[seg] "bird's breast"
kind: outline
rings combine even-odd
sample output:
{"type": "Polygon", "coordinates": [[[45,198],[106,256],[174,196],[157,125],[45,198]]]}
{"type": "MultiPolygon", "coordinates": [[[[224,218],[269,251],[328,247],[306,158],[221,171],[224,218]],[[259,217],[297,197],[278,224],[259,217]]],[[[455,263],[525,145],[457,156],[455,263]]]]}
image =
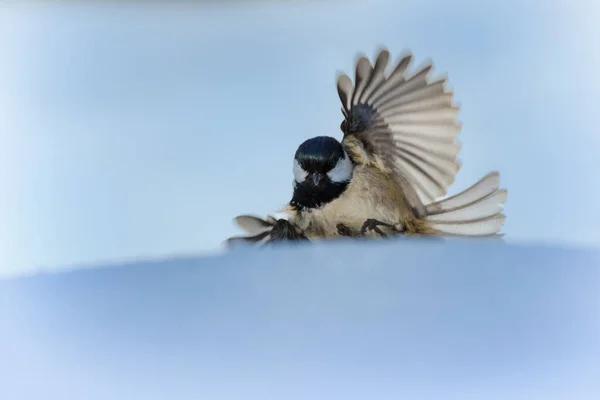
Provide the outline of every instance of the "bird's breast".
{"type": "Polygon", "coordinates": [[[315,236],[337,236],[337,225],[342,224],[354,231],[359,231],[366,220],[374,218],[383,222],[396,223],[404,221],[412,216],[412,212],[406,202],[399,185],[386,173],[373,167],[357,166],[354,171],[352,179],[345,190],[339,197],[317,209],[304,213],[302,227],[315,236]]]}

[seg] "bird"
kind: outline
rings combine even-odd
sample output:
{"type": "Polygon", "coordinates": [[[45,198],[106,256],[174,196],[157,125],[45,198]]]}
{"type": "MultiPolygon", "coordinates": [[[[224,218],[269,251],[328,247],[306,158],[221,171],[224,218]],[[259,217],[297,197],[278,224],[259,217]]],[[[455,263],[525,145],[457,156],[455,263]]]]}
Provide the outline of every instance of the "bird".
{"type": "Polygon", "coordinates": [[[453,102],[454,91],[447,88],[447,76],[432,78],[433,62],[429,59],[410,73],[413,56],[411,51],[405,50],[394,67],[387,71],[391,55],[386,48],[380,47],[373,63],[363,54],[359,54],[354,71],[354,81],[344,72],[337,73],[337,92],[342,106],[341,141],[331,136],[316,136],[306,140],[298,146],[293,159],[293,193],[290,201],[280,211],[287,217],[278,219],[271,216],[265,219],[252,215],[240,215],[234,219],[250,236],[234,237],[232,241],[243,240],[264,243],[291,240],[400,235],[437,236],[502,237],[501,231],[506,218],[503,211],[508,191],[500,186],[500,173],[493,170],[468,188],[447,198],[448,191],[462,165],[457,157],[462,145],[456,140],[462,126],[457,119],[460,107],[453,102]]]}

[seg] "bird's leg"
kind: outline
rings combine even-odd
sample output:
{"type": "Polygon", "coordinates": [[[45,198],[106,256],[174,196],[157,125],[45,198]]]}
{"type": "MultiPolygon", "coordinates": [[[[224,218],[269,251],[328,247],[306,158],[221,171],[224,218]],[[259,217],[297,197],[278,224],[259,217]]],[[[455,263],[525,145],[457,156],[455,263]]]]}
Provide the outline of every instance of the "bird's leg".
{"type": "Polygon", "coordinates": [[[364,223],[361,229],[361,234],[364,236],[367,230],[376,232],[378,234],[382,237],[387,237],[387,235],[378,227],[382,226],[388,228],[396,233],[402,233],[406,230],[403,224],[391,224],[387,223],[374,219],[367,219],[364,223]]]}

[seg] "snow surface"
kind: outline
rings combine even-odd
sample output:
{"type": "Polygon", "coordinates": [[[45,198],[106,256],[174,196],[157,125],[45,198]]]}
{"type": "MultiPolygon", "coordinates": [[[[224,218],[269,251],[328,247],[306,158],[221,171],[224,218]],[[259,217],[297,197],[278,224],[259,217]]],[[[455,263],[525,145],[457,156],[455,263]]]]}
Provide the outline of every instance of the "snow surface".
{"type": "Polygon", "coordinates": [[[405,239],[392,242],[343,242],[261,250],[242,248],[217,257],[180,259],[91,268],[0,281],[0,399],[367,399],[599,399],[600,387],[600,251],[516,245],[499,242],[423,242],[405,239]]]}

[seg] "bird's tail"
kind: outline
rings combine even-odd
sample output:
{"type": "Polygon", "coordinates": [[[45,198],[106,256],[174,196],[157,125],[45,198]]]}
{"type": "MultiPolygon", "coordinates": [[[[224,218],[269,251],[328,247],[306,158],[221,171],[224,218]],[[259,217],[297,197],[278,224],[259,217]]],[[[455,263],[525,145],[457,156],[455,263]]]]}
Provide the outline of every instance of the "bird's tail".
{"type": "Polygon", "coordinates": [[[499,189],[500,177],[498,172],[492,172],[464,191],[451,197],[437,201],[426,206],[427,220],[432,228],[445,235],[474,236],[503,236],[499,233],[505,223],[505,217],[502,213],[507,194],[507,189],[499,189]]]}

